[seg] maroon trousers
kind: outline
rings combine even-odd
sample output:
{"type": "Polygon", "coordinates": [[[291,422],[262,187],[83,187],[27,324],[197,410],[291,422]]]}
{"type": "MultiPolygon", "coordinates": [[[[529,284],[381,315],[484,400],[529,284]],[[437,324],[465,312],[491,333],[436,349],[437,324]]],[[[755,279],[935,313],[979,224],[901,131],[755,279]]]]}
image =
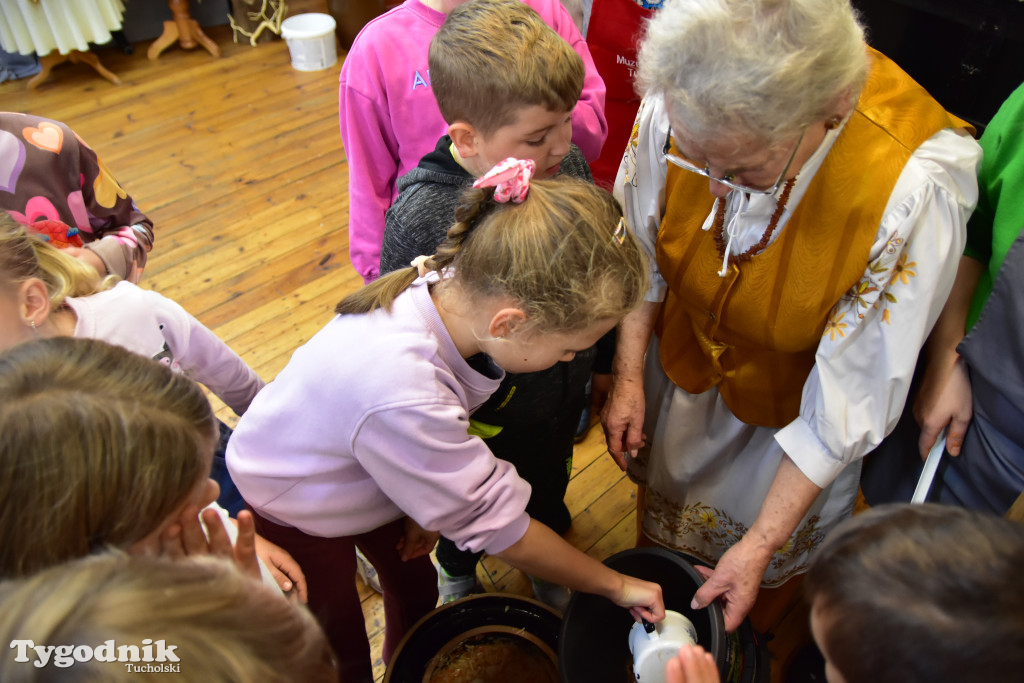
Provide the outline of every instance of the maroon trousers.
{"type": "Polygon", "coordinates": [[[385,641],[383,647],[383,659],[387,664],[403,636],[416,621],[435,607],[437,600],[436,573],[428,555],[403,563],[395,547],[404,534],[404,522],[398,520],[363,534],[349,537],[327,538],[308,535],[296,529],[271,522],[253,511],[257,533],[288,551],[303,569],[308,585],[308,606],[323,628],[339,660],[340,679],[346,683],[373,682],[370,651],[363,613],[355,583],[356,566],[355,547],[359,548],[377,570],[382,588],[385,618],[385,641]]]}

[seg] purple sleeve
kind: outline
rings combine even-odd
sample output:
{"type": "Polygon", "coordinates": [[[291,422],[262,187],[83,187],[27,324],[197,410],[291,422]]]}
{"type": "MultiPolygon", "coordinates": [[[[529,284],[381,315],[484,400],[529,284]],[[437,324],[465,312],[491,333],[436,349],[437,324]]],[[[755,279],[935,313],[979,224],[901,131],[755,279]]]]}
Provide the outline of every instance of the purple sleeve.
{"type": "Polygon", "coordinates": [[[242,415],[264,383],[248,365],[223,341],[177,303],[155,292],[143,290],[157,314],[163,335],[182,371],[190,378],[203,384],[237,414],[242,415]]]}
{"type": "MultiPolygon", "coordinates": [[[[359,55],[350,53],[342,68],[339,92],[339,124],[349,172],[349,249],[351,264],[367,283],[377,278],[384,231],[384,216],[391,204],[398,173],[398,144],[391,126],[390,118],[379,102],[363,93],[349,79],[350,72],[366,76],[366,65],[359,55]]],[[[384,92],[384,87],[378,87],[377,92],[384,92]]]]}
{"type": "Polygon", "coordinates": [[[582,92],[572,115],[573,136],[572,140],[581,150],[588,161],[593,162],[599,157],[608,134],[608,128],[605,112],[606,87],[595,65],[588,46],[565,7],[557,0],[523,0],[536,10],[541,16],[582,58],[585,69],[585,77],[582,92]]]}
{"type": "Polygon", "coordinates": [[[468,418],[463,407],[457,403],[432,402],[394,408],[367,416],[353,442],[353,451],[361,464],[384,493],[404,512],[424,528],[440,532],[464,549],[497,553],[516,543],[526,532],[530,521],[525,511],[531,487],[519,477],[514,467],[506,461],[495,458],[481,439],[467,434],[468,418]]]}

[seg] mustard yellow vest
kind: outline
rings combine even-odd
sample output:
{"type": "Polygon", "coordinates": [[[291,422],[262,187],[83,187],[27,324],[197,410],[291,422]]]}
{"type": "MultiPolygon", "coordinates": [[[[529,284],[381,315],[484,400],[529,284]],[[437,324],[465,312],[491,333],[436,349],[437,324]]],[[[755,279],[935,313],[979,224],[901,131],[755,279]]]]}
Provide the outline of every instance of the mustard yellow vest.
{"type": "Polygon", "coordinates": [[[657,264],[669,288],[655,330],[659,337],[661,360],[669,379],[690,393],[701,393],[717,385],[726,404],[737,418],[749,424],[782,428],[798,416],[802,389],[811,369],[831,309],[862,276],[890,193],[910,156],[919,145],[941,129],[966,125],[948,113],[892,61],[870,48],[871,71],[856,108],[776,242],[748,261],[730,264],[725,278],[718,275],[722,259],[711,231],[700,230],[714,203],[705,178],[669,164],[666,185],[667,204],[657,242],[657,264]]]}

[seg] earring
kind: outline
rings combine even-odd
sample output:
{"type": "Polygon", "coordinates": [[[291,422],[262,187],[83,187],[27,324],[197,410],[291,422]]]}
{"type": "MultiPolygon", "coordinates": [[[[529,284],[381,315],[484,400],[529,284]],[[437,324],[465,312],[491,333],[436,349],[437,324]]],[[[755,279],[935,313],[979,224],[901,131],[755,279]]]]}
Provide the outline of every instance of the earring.
{"type": "Polygon", "coordinates": [[[30,320],[30,326],[32,329],[34,337],[37,338],[39,337],[38,331],[36,328],[36,324],[34,320],[30,320]]]}
{"type": "Polygon", "coordinates": [[[839,126],[842,120],[840,116],[834,115],[826,121],[825,126],[826,130],[833,130],[839,126]]]}

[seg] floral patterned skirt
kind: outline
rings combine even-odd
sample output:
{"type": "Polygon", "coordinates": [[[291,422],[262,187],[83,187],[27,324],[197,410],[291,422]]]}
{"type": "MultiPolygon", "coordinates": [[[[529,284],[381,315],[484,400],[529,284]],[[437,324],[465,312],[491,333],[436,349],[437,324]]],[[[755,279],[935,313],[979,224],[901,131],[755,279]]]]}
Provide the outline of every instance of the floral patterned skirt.
{"type": "MultiPolygon", "coordinates": [[[[647,486],[642,524],[645,534],[655,542],[692,555],[713,565],[743,535],[756,519],[784,453],[774,438],[777,429],[747,425],[733,416],[715,388],[694,396],[672,383],[661,368],[656,339],[647,353],[645,376],[647,411],[644,430],[649,443],[629,465],[628,473],[633,481],[647,486]]],[[[788,542],[775,553],[761,584],[766,587],[778,586],[791,577],[806,570],[812,554],[835,525],[851,515],[859,483],[860,461],[845,468],[831,485],[823,490],[788,542]]]]}

